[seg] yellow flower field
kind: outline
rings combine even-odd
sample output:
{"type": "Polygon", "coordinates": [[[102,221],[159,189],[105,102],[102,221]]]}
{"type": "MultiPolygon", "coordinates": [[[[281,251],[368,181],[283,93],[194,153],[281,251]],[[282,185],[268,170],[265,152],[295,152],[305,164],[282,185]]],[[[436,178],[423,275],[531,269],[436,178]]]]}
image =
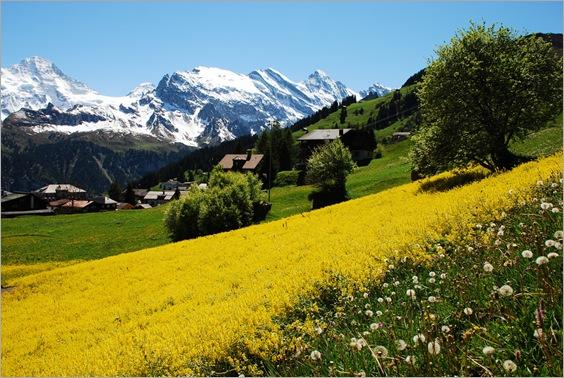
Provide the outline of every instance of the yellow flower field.
{"type": "MultiPolygon", "coordinates": [[[[362,284],[368,277],[378,277],[384,266],[383,260],[408,247],[413,255],[419,255],[423,249],[417,246],[447,230],[466,231],[480,218],[496,219],[519,199],[526,197],[537,180],[544,180],[562,168],[560,155],[525,164],[508,173],[501,174],[450,191],[430,193],[420,191],[420,183],[413,183],[327,208],[248,228],[55,269],[14,280],[15,289],[2,294],[2,376],[52,375],[139,375],[158,374],[181,375],[210,373],[206,368],[225,355],[230,345],[239,339],[271,324],[272,317],[291,307],[299,296],[314,295],[314,284],[328,279],[331,274],[338,273],[362,284]]],[[[269,338],[262,338],[261,343],[278,343],[276,332],[269,338]]]]}

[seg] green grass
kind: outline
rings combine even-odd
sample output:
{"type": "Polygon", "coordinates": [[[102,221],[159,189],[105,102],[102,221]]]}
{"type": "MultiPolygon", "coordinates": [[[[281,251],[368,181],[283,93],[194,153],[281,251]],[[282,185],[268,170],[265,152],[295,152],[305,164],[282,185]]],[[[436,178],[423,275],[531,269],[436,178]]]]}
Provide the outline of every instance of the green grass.
{"type": "Polygon", "coordinates": [[[2,219],[2,264],[31,264],[50,261],[64,261],[97,259],[108,256],[163,244],[169,241],[165,233],[162,220],[165,206],[152,209],[49,216],[27,216],[11,219],[2,219]]]}
{"type": "Polygon", "coordinates": [[[524,140],[515,142],[510,145],[510,149],[517,154],[534,157],[548,155],[553,153],[562,147],[563,143],[562,116],[561,114],[558,120],[559,124],[539,131],[530,135],[524,140]]]}

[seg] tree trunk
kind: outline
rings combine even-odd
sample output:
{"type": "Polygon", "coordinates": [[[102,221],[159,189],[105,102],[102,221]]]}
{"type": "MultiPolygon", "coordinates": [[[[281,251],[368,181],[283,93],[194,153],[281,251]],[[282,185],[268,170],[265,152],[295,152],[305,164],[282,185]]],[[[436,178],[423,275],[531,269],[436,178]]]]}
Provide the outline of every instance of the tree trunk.
{"type": "Polygon", "coordinates": [[[507,147],[504,143],[498,143],[498,144],[492,154],[492,160],[495,165],[495,170],[507,170],[511,169],[516,166],[519,162],[519,157],[512,153],[507,147]]]}

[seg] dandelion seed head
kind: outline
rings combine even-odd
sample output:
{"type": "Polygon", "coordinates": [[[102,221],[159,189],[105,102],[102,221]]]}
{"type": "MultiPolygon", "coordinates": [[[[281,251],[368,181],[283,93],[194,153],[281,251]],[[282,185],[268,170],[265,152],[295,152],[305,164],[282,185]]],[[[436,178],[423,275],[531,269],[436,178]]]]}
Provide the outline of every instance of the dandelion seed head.
{"type": "Polygon", "coordinates": [[[502,285],[504,286],[500,287],[498,291],[501,296],[503,296],[507,297],[513,295],[513,290],[511,286],[507,285],[502,285]]]}
{"type": "Polygon", "coordinates": [[[492,272],[494,268],[489,262],[485,262],[483,266],[483,270],[488,273],[492,272]]]}
{"type": "Polygon", "coordinates": [[[383,303],[384,301],[384,299],[380,297],[376,300],[380,303],[383,303]]]}
{"type": "Polygon", "coordinates": [[[523,258],[527,258],[529,259],[533,257],[533,255],[532,251],[528,250],[523,250],[521,254],[523,258]]]}
{"type": "Polygon", "coordinates": [[[412,299],[415,299],[416,297],[416,295],[415,290],[411,289],[409,289],[406,291],[406,295],[412,299]]]}
{"type": "Polygon", "coordinates": [[[401,339],[400,339],[395,342],[396,348],[400,351],[402,351],[406,349],[407,345],[405,341],[401,339]]]}
{"type": "Polygon", "coordinates": [[[494,353],[496,349],[490,346],[485,346],[482,350],[483,354],[488,355],[490,355],[494,353]]]}
{"type": "Polygon", "coordinates": [[[433,355],[437,355],[439,354],[441,349],[438,339],[435,339],[435,341],[429,342],[428,345],[428,350],[429,354],[433,355]]]}
{"type": "Polygon", "coordinates": [[[418,334],[414,336],[413,339],[414,344],[417,345],[420,343],[424,343],[425,341],[426,340],[424,335],[422,334],[418,334]]]}
{"type": "Polygon", "coordinates": [[[463,310],[466,315],[469,316],[473,314],[473,310],[471,308],[467,307],[465,308],[463,309],[465,310],[463,310]]]}
{"type": "Polygon", "coordinates": [[[536,328],[533,334],[533,336],[536,338],[542,338],[543,334],[543,330],[540,328],[536,328]]]}
{"type": "Polygon", "coordinates": [[[317,361],[321,360],[322,356],[321,352],[317,351],[319,350],[315,350],[311,352],[310,356],[311,360],[316,361],[317,361]]]}
{"type": "Polygon", "coordinates": [[[505,360],[503,363],[503,367],[506,371],[511,373],[517,370],[517,366],[513,361],[509,360],[505,360]]]}
{"type": "Polygon", "coordinates": [[[550,253],[546,256],[550,259],[553,259],[558,257],[559,255],[559,254],[555,252],[552,252],[550,253]]]}
{"type": "Polygon", "coordinates": [[[450,327],[446,325],[444,325],[441,327],[441,331],[444,333],[449,333],[450,331],[450,327]]]}
{"type": "Polygon", "coordinates": [[[548,263],[549,261],[547,257],[545,256],[541,256],[537,258],[535,262],[536,262],[536,264],[540,266],[548,263]]]}
{"type": "Polygon", "coordinates": [[[373,353],[375,356],[376,357],[381,358],[385,358],[388,356],[388,352],[387,348],[381,345],[380,345],[373,347],[373,353]]]}
{"type": "Polygon", "coordinates": [[[374,315],[373,311],[369,310],[366,310],[365,313],[366,316],[371,317],[374,315]]]}

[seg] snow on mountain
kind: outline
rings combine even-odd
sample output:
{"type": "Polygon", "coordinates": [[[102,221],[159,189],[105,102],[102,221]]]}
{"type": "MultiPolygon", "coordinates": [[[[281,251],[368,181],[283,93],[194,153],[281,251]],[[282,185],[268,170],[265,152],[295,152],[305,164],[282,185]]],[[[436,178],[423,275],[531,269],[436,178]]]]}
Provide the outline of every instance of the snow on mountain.
{"type": "Polygon", "coordinates": [[[361,99],[371,95],[377,94],[378,98],[386,94],[391,92],[394,88],[387,87],[379,83],[373,83],[367,90],[363,90],[359,92],[360,96],[361,99]]]}
{"type": "MultiPolygon", "coordinates": [[[[49,131],[67,133],[103,130],[111,132],[150,135],[163,140],[195,146],[217,143],[241,135],[258,132],[264,128],[268,120],[276,119],[285,124],[289,124],[347,96],[358,94],[318,69],[302,82],[295,82],[273,68],[257,70],[245,75],[219,68],[198,66],[190,71],[179,71],[164,76],[156,87],[150,83],[142,83],[125,96],[119,97],[104,96],[62,73],[54,64],[42,58],[31,57],[2,71],[2,119],[4,123],[30,127],[35,132],[49,131]]],[[[382,93],[389,88],[375,85],[368,90],[374,88],[382,93]]]]}

